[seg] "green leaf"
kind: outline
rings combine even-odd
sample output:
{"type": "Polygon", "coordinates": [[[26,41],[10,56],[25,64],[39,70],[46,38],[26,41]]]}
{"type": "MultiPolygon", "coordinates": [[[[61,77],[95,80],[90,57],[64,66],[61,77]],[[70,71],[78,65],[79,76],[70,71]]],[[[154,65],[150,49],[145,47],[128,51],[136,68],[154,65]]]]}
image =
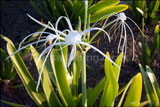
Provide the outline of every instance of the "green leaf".
{"type": "Polygon", "coordinates": [[[24,84],[22,83],[20,84],[18,84],[11,87],[13,88],[17,89],[15,88],[20,88],[24,87],[24,84]]]}
{"type": "MultiPolygon", "coordinates": [[[[115,99],[118,93],[118,87],[119,87],[117,79],[113,70],[113,67],[111,62],[106,58],[105,61],[105,67],[104,65],[105,69],[105,73],[108,80],[109,81],[108,88],[106,88],[105,87],[104,92],[106,93],[103,93],[102,98],[100,104],[100,106],[113,106],[114,104],[115,99]],[[107,89],[109,90],[105,91],[107,89]]],[[[109,53],[107,53],[107,55],[110,59],[109,53]]]]}
{"type": "MultiPolygon", "coordinates": [[[[49,71],[47,71],[46,64],[45,64],[43,68],[42,76],[41,77],[41,81],[43,88],[45,94],[48,102],[49,106],[54,106],[52,105],[56,106],[60,106],[61,105],[59,100],[58,99],[54,90],[48,74],[49,71]]],[[[39,73],[41,69],[44,62],[42,59],[40,59],[38,65],[37,62],[39,57],[39,53],[37,52],[33,46],[30,46],[33,58],[34,58],[34,61],[36,65],[38,71],[39,73]]]]}
{"type": "Polygon", "coordinates": [[[128,88],[129,88],[133,81],[134,77],[126,84],[128,85],[126,85],[122,88],[120,90],[118,95],[120,95],[120,93],[122,93],[123,91],[123,93],[117,106],[117,107],[121,107],[122,105],[122,103],[126,93],[127,93],[128,88]]]}
{"type": "Polygon", "coordinates": [[[10,59],[6,60],[5,60],[8,56],[2,48],[0,48],[0,52],[1,58],[0,56],[1,60],[0,62],[1,70],[0,75],[1,79],[9,79],[10,80],[9,76],[10,77],[9,75],[11,74],[11,65],[12,63],[8,60],[10,59]]]}
{"type": "MultiPolygon", "coordinates": [[[[41,104],[41,106],[44,105],[45,107],[45,105],[47,106],[48,105],[46,101],[46,99],[43,93],[39,90],[39,92],[36,92],[36,84],[34,80],[31,75],[27,69],[27,68],[24,63],[22,59],[18,53],[14,54],[16,55],[11,56],[12,61],[16,69],[18,74],[22,81],[27,91],[30,96],[34,101],[36,104],[40,106],[41,104]]],[[[13,44],[9,42],[7,44],[7,48],[9,55],[10,55],[16,51],[16,50],[13,44]]]]}
{"type": "Polygon", "coordinates": [[[97,11],[99,11],[105,9],[106,7],[110,7],[115,5],[119,3],[121,1],[117,0],[111,0],[105,1],[107,0],[102,0],[98,2],[99,3],[94,4],[90,7],[88,12],[90,13],[88,14],[91,14],[97,11]]]}
{"type": "Polygon", "coordinates": [[[68,82],[68,78],[71,78],[70,74],[67,74],[62,61],[61,56],[56,50],[52,50],[51,55],[50,53],[50,58],[53,71],[55,77],[56,83],[58,90],[60,96],[65,106],[74,106],[75,104],[70,88],[68,82]]]}
{"type": "Polygon", "coordinates": [[[28,106],[18,104],[5,101],[1,100],[0,101],[1,102],[2,102],[6,104],[10,105],[14,107],[26,107],[28,106]]]}
{"type": "Polygon", "coordinates": [[[103,77],[95,87],[92,92],[88,95],[88,101],[87,99],[88,103],[87,101],[88,106],[93,106],[93,105],[95,102],[97,98],[101,93],[104,88],[106,81],[106,77],[103,77]]]}
{"type": "MultiPolygon", "coordinates": [[[[95,11],[92,15],[91,13],[91,23],[95,22],[104,16],[107,15],[110,15],[111,13],[114,14],[118,13],[127,9],[129,7],[126,5],[116,5],[118,6],[113,6],[107,7],[103,9],[95,11]]],[[[107,17],[104,17],[104,19],[108,17],[109,16],[105,16],[107,17]]]]}
{"type": "MultiPolygon", "coordinates": [[[[75,100],[76,101],[76,105],[81,106],[82,106],[82,94],[81,92],[75,100]]],[[[90,88],[87,90],[87,95],[88,95],[87,97],[88,99],[91,94],[93,90],[94,89],[90,88]]]]}
{"type": "Polygon", "coordinates": [[[147,23],[151,23],[152,19],[157,15],[155,15],[156,13],[159,9],[160,1],[158,0],[153,0],[151,3],[151,4],[148,9],[148,20],[146,21],[150,21],[147,23]]]}
{"type": "MultiPolygon", "coordinates": [[[[115,65],[113,65],[113,70],[115,73],[115,75],[117,79],[118,82],[119,79],[120,69],[115,65]]],[[[121,66],[123,57],[123,53],[121,53],[118,57],[115,62],[120,68],[121,66]]]]}
{"type": "Polygon", "coordinates": [[[151,83],[153,89],[155,101],[156,102],[156,106],[158,106],[160,103],[160,91],[158,83],[156,78],[153,72],[149,66],[146,66],[146,70],[151,83]]]}
{"type": "Polygon", "coordinates": [[[151,102],[151,105],[155,105],[156,103],[156,101],[153,90],[152,91],[152,87],[148,78],[147,79],[147,75],[144,70],[142,66],[139,64],[139,67],[141,71],[144,83],[146,94],[148,101],[151,102]]]}
{"type": "Polygon", "coordinates": [[[73,79],[73,85],[72,92],[74,97],[77,97],[78,95],[79,81],[80,76],[82,68],[81,66],[82,62],[81,64],[82,58],[82,56],[81,56],[79,51],[77,51],[76,54],[77,58],[74,59],[76,60],[74,60],[72,65],[73,79]]]}
{"type": "Polygon", "coordinates": [[[13,46],[13,42],[5,36],[4,37],[1,33],[0,36],[0,37],[6,41],[7,42],[11,43],[13,46]]]}
{"type": "Polygon", "coordinates": [[[156,52],[160,46],[160,37],[159,30],[159,26],[158,24],[155,28],[154,34],[154,38],[153,47],[151,53],[151,61],[152,61],[156,52]]]}
{"type": "Polygon", "coordinates": [[[78,95],[78,78],[79,80],[78,75],[77,71],[76,73],[77,69],[75,61],[73,61],[72,66],[73,77],[72,90],[73,97],[76,98],[78,95]]]}
{"type": "Polygon", "coordinates": [[[43,12],[38,8],[40,7],[37,7],[36,2],[35,4],[33,0],[29,0],[30,3],[34,8],[43,18],[47,19],[49,18],[45,16],[43,12]]]}
{"type": "Polygon", "coordinates": [[[134,78],[132,83],[127,94],[126,101],[125,99],[124,106],[139,106],[141,97],[142,89],[142,80],[141,73],[138,73],[134,78]]]}

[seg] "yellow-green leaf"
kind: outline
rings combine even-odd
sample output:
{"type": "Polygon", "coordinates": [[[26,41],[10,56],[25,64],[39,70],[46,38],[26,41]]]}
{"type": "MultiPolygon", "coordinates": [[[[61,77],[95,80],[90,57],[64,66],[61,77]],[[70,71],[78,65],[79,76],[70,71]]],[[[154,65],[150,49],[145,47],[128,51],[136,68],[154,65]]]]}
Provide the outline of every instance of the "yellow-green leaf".
{"type": "Polygon", "coordinates": [[[138,107],[140,103],[141,96],[142,90],[142,78],[141,73],[138,73],[134,78],[132,83],[127,94],[126,100],[125,101],[124,106],[137,106],[138,107]]]}

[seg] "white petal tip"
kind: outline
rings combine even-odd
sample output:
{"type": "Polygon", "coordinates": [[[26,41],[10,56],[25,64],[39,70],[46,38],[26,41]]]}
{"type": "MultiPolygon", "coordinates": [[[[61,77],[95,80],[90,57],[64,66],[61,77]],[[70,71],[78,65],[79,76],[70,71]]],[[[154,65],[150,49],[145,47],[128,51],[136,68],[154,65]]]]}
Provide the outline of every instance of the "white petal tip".
{"type": "Polygon", "coordinates": [[[36,89],[36,92],[38,92],[38,86],[36,89]]]}
{"type": "Polygon", "coordinates": [[[4,59],[7,60],[11,57],[7,57],[7,58],[4,59]]]}

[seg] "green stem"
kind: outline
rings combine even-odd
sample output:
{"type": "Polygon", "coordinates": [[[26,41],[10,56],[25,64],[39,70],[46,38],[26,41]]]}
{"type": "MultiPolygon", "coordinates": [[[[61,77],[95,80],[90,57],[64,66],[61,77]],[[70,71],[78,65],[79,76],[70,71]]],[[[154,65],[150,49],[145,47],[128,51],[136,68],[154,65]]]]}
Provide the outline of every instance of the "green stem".
{"type": "Polygon", "coordinates": [[[87,98],[86,85],[86,54],[83,54],[82,57],[82,106],[88,107],[87,106],[87,98]]]}
{"type": "MultiPolygon", "coordinates": [[[[89,13],[88,20],[87,29],[90,28],[90,19],[91,15],[89,13]]],[[[89,42],[90,36],[90,32],[88,32],[87,35],[87,42],[89,42]]]]}
{"type": "Polygon", "coordinates": [[[144,21],[144,17],[143,15],[142,22],[142,31],[144,34],[144,23],[145,25],[144,21]]]}
{"type": "MultiPolygon", "coordinates": [[[[89,1],[85,0],[85,10],[84,23],[84,30],[86,30],[87,24],[87,20],[88,8],[88,2],[89,1]]],[[[84,35],[83,38],[84,40],[86,37],[86,35],[84,35]]]]}
{"type": "MultiPolygon", "coordinates": [[[[146,45],[145,40],[143,35],[142,37],[142,56],[143,60],[142,64],[144,68],[146,64],[146,47],[145,43],[146,45]]],[[[143,15],[142,22],[142,31],[144,35],[144,17],[143,15]]]]}

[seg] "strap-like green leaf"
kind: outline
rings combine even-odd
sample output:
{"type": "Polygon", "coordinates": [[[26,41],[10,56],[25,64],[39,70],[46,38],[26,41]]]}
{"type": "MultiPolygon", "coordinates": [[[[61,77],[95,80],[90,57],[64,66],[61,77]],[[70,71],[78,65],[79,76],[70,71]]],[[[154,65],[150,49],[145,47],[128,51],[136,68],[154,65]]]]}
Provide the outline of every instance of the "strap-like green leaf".
{"type": "Polygon", "coordinates": [[[65,69],[61,58],[62,56],[58,54],[59,53],[55,50],[52,50],[51,54],[50,55],[51,64],[53,69],[53,72],[55,77],[56,83],[58,90],[60,96],[65,106],[74,106],[75,104],[70,88],[68,82],[67,77],[71,78],[70,77],[70,74],[67,74],[65,69]]]}
{"type": "MultiPolygon", "coordinates": [[[[43,67],[43,72],[41,77],[41,81],[43,88],[45,94],[48,102],[49,106],[59,106],[61,105],[59,100],[58,99],[54,90],[48,74],[49,70],[48,72],[46,66],[43,67]]],[[[40,59],[38,65],[37,62],[39,57],[39,53],[37,52],[33,46],[30,46],[33,58],[34,58],[34,61],[36,65],[38,71],[39,73],[41,69],[44,62],[42,59],[40,59]]]]}
{"type": "MultiPolygon", "coordinates": [[[[112,6],[104,8],[105,9],[95,11],[92,15],[91,13],[91,23],[95,22],[101,18],[106,15],[110,15],[112,13],[113,14],[114,13],[118,13],[127,9],[129,7],[126,5],[118,5],[116,6],[112,6]]],[[[105,18],[109,17],[107,16],[105,17],[103,18],[105,18]]]]}
{"type": "MultiPolygon", "coordinates": [[[[105,91],[107,88],[104,89],[104,92],[102,96],[103,96],[100,103],[100,106],[113,106],[115,99],[118,93],[118,87],[119,87],[117,79],[113,70],[113,67],[111,62],[106,58],[105,61],[105,73],[107,78],[109,82],[108,86],[108,90],[106,91],[105,91]]],[[[107,55],[110,59],[109,53],[107,53],[107,55]]]]}
{"type": "Polygon", "coordinates": [[[91,14],[97,11],[99,11],[105,9],[107,7],[113,6],[119,3],[121,1],[117,0],[102,0],[97,3],[93,5],[89,8],[89,13],[91,14]]]}
{"type": "MultiPolygon", "coordinates": [[[[123,57],[123,53],[121,53],[118,57],[115,62],[117,65],[121,67],[123,57]]],[[[115,75],[117,79],[118,82],[119,78],[120,70],[117,66],[113,65],[113,69],[115,73],[115,75]]]]}
{"type": "Polygon", "coordinates": [[[29,0],[30,3],[39,14],[46,19],[47,19],[49,18],[45,16],[43,12],[38,8],[40,7],[37,7],[36,3],[33,2],[35,1],[29,0]]]}
{"type": "Polygon", "coordinates": [[[88,94],[88,101],[87,99],[88,103],[87,102],[88,106],[93,106],[93,105],[95,102],[98,96],[99,96],[103,89],[105,85],[106,81],[106,77],[104,77],[104,79],[103,77],[95,87],[91,93],[90,94],[89,96],[88,94]]]}
{"type": "Polygon", "coordinates": [[[142,66],[139,64],[139,67],[141,71],[144,83],[146,94],[148,101],[152,104],[150,105],[155,105],[156,103],[156,101],[153,90],[152,91],[152,87],[146,73],[145,72],[142,66]]]}
{"type": "Polygon", "coordinates": [[[149,66],[146,66],[146,70],[151,83],[153,89],[155,101],[156,102],[156,106],[158,106],[160,103],[160,91],[158,83],[156,78],[153,72],[149,66]]]}
{"type": "Polygon", "coordinates": [[[160,37],[159,30],[159,26],[158,24],[155,28],[154,34],[154,38],[153,47],[151,52],[151,56],[149,57],[151,57],[151,61],[152,61],[155,54],[157,50],[160,46],[160,37]]]}
{"type": "Polygon", "coordinates": [[[28,106],[18,104],[5,101],[1,100],[0,101],[1,102],[2,102],[6,104],[10,105],[14,107],[26,107],[28,106]]]}
{"type": "Polygon", "coordinates": [[[124,106],[137,106],[138,107],[140,103],[141,96],[142,90],[142,80],[141,73],[138,73],[134,78],[132,83],[127,94],[127,96],[125,102],[124,101],[124,106]]]}
{"type": "MultiPolygon", "coordinates": [[[[11,57],[13,63],[16,69],[18,74],[22,81],[27,91],[30,96],[34,101],[36,104],[40,106],[40,105],[42,106],[45,105],[43,106],[47,105],[46,106],[48,105],[46,101],[46,99],[43,93],[39,90],[39,92],[36,92],[36,85],[34,80],[28,70],[19,54],[18,53],[12,56],[11,57]]],[[[10,55],[16,51],[16,50],[13,44],[9,42],[7,44],[7,48],[9,55],[10,55]]]]}

